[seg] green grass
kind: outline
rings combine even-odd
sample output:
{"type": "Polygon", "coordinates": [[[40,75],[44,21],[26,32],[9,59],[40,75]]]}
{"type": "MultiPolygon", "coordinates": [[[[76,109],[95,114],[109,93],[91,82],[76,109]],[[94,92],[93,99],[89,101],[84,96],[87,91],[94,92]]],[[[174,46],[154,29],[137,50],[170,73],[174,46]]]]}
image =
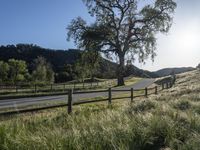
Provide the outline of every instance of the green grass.
{"type": "Polygon", "coordinates": [[[129,149],[134,150],[200,150],[200,108],[199,93],[198,91],[200,87],[200,73],[195,71],[184,74],[178,76],[176,85],[172,88],[164,91],[158,95],[151,96],[147,98],[136,98],[133,103],[123,100],[113,102],[112,106],[110,106],[105,102],[97,104],[89,104],[78,106],[74,106],[72,115],[67,115],[67,108],[62,108],[43,111],[32,114],[17,115],[0,119],[0,150],[32,150],[39,149],[43,150],[56,149],[85,150],[83,149],[100,150],[108,149],[127,150],[129,149]],[[185,93],[181,91],[191,91],[185,93]]]}

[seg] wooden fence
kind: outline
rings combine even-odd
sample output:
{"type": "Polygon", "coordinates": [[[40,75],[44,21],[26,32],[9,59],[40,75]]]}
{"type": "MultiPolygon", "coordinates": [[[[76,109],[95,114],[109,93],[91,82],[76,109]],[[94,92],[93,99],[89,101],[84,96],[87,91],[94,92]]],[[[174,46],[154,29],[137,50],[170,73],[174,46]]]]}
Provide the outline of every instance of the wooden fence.
{"type": "Polygon", "coordinates": [[[79,90],[80,89],[86,89],[97,88],[103,86],[110,86],[111,84],[115,84],[115,81],[113,80],[105,80],[107,81],[102,81],[90,82],[84,83],[86,82],[80,83],[72,82],[68,83],[52,84],[20,84],[14,85],[4,84],[0,84],[0,93],[1,95],[14,94],[27,93],[32,94],[30,93],[36,94],[41,92],[45,93],[49,92],[47,93],[65,92],[69,89],[79,90]]]}
{"type": "Polygon", "coordinates": [[[127,98],[128,100],[130,97],[130,101],[133,102],[135,97],[148,97],[148,95],[154,94],[158,94],[159,91],[166,89],[171,88],[175,82],[175,80],[170,80],[172,81],[164,82],[160,85],[162,86],[156,86],[152,88],[138,89],[133,89],[133,88],[126,90],[128,89],[113,89],[109,88],[108,90],[90,91],[82,92],[73,92],[73,90],[72,89],[68,90],[69,91],[65,94],[68,96],[68,103],[64,104],[49,106],[44,107],[27,109],[4,112],[0,113],[1,116],[16,114],[29,112],[33,112],[41,110],[56,108],[61,107],[65,107],[67,106],[68,113],[71,114],[73,109],[73,105],[78,105],[92,103],[108,101],[108,105],[111,105],[113,100],[119,99],[123,99],[127,98]],[[89,94],[91,93],[107,93],[107,96],[108,97],[97,100],[85,100],[74,102],[73,101],[73,95],[78,94],[89,94]],[[119,97],[112,97],[112,93],[114,93],[115,92],[125,92],[130,94],[129,96],[119,97]],[[137,91],[142,91],[145,93],[140,95],[135,95],[133,94],[137,91]]]}

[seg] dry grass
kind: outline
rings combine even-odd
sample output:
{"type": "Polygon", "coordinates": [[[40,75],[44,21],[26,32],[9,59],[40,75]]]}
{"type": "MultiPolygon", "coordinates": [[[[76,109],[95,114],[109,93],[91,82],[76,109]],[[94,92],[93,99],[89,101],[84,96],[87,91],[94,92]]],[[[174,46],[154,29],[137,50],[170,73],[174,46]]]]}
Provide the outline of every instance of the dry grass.
{"type": "Polygon", "coordinates": [[[11,117],[9,118],[1,118],[0,129],[0,149],[2,150],[7,149],[12,150],[39,149],[43,150],[48,149],[76,149],[80,150],[85,149],[114,149],[153,150],[196,150],[200,149],[200,72],[194,70],[193,72],[185,73],[178,76],[176,84],[173,88],[164,91],[158,95],[143,99],[135,99],[134,103],[130,103],[130,101],[117,101],[111,106],[107,106],[107,103],[94,104],[78,106],[74,106],[74,111],[72,115],[68,115],[65,108],[46,111],[42,111],[36,114],[29,114],[11,117]]]}

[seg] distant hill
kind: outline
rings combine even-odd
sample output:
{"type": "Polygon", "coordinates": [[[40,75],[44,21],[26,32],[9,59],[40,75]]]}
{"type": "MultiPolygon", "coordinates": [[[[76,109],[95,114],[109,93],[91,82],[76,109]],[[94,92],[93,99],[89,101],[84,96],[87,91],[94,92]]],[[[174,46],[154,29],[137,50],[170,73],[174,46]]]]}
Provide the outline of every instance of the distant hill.
{"type": "Polygon", "coordinates": [[[173,72],[176,74],[178,74],[190,71],[195,70],[195,68],[191,67],[182,67],[180,68],[167,68],[163,69],[153,72],[155,74],[160,77],[167,76],[171,74],[173,72]]]}
{"type": "Polygon", "coordinates": [[[126,72],[126,76],[136,76],[146,78],[154,78],[159,77],[156,73],[145,70],[140,69],[137,67],[133,65],[131,65],[127,67],[126,72]]]}

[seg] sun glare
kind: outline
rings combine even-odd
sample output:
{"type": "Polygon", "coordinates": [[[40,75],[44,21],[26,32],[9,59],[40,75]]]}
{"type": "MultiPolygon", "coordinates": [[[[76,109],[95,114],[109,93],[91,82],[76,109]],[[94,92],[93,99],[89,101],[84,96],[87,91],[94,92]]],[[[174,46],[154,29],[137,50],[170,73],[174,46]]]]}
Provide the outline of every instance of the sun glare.
{"type": "Polygon", "coordinates": [[[179,31],[177,35],[176,34],[176,38],[175,42],[177,43],[175,43],[178,49],[190,51],[191,52],[193,50],[197,49],[199,45],[199,35],[198,28],[197,28],[193,26],[189,27],[191,28],[185,28],[179,31]]]}

